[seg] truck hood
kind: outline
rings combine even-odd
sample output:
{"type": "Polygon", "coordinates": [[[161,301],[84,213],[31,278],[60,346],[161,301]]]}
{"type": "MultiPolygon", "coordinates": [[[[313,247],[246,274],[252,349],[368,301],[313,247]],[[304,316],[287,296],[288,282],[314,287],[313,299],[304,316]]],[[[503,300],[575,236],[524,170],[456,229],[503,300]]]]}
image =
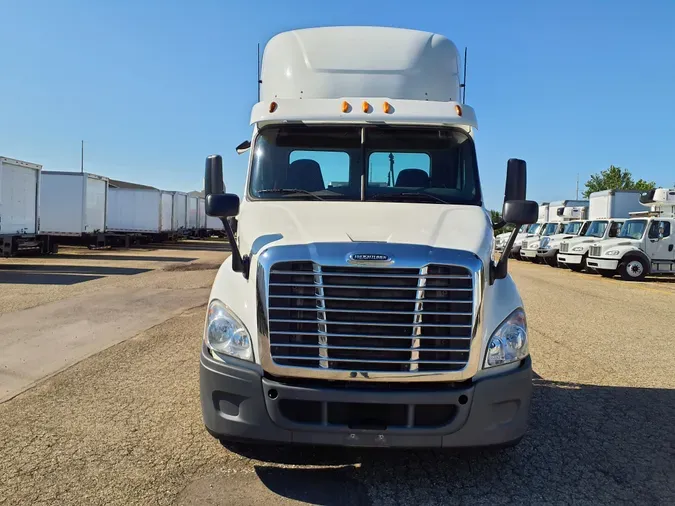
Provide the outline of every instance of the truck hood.
{"type": "Polygon", "coordinates": [[[601,241],[596,241],[593,245],[602,246],[602,252],[615,247],[626,246],[632,246],[639,247],[641,241],[632,239],[620,238],[614,238],[610,239],[606,239],[601,241]]]}
{"type": "Polygon", "coordinates": [[[334,242],[372,242],[425,245],[432,247],[463,250],[475,253],[484,260],[490,254],[493,238],[490,217],[484,209],[476,206],[383,202],[281,201],[264,202],[258,201],[244,201],[241,206],[238,221],[239,242],[243,254],[259,254],[269,246],[334,242]]]}
{"type": "Polygon", "coordinates": [[[576,236],[565,241],[571,245],[586,244],[593,244],[598,242],[602,239],[597,237],[581,236],[576,236]]]}

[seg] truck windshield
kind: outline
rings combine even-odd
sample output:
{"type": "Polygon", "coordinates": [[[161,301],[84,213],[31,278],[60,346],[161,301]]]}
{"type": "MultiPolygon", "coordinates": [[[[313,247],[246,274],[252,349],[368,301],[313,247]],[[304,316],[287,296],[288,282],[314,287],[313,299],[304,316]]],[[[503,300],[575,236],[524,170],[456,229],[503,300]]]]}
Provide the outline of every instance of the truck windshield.
{"type": "Polygon", "coordinates": [[[602,238],[604,235],[608,222],[606,221],[593,221],[584,234],[584,236],[602,238]]]}
{"type": "Polygon", "coordinates": [[[563,227],[563,233],[568,234],[575,235],[579,234],[580,231],[583,224],[583,222],[572,222],[565,224],[563,227]]]}
{"type": "Polygon", "coordinates": [[[543,233],[540,235],[544,236],[548,236],[553,235],[557,232],[559,223],[547,223],[545,227],[543,233]]]}
{"type": "Polygon", "coordinates": [[[625,222],[620,231],[617,235],[617,238],[628,238],[637,240],[641,239],[646,229],[647,220],[629,220],[625,222]]]}
{"type": "Polygon", "coordinates": [[[331,126],[288,125],[263,128],[258,134],[252,152],[252,164],[249,186],[249,196],[254,199],[277,200],[296,199],[307,200],[384,201],[463,204],[481,206],[482,202],[474,145],[470,136],[462,130],[452,128],[331,126]]]}
{"type": "Polygon", "coordinates": [[[527,231],[528,234],[537,234],[542,225],[543,224],[537,223],[530,225],[530,226],[527,231]]]}

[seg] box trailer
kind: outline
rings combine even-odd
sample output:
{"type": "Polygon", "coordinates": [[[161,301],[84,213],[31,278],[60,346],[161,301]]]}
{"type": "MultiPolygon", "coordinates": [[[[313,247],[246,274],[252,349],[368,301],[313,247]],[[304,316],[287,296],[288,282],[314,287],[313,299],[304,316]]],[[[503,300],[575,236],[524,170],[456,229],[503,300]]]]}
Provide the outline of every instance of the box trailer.
{"type": "Polygon", "coordinates": [[[173,192],[164,191],[160,191],[161,196],[160,201],[161,212],[160,215],[160,232],[164,233],[168,233],[174,230],[173,223],[173,192]]]}
{"type": "Polygon", "coordinates": [[[39,213],[40,175],[42,169],[41,165],[4,157],[0,157],[0,235],[17,235],[36,234],[38,230],[39,213]]]}
{"type": "Polygon", "coordinates": [[[161,191],[152,189],[120,188],[110,187],[108,193],[107,220],[106,231],[114,232],[156,234],[161,232],[161,191]]]}
{"type": "Polygon", "coordinates": [[[198,198],[198,211],[197,224],[197,228],[202,230],[207,228],[206,220],[205,205],[205,198],[198,198]]]}
{"type": "Polygon", "coordinates": [[[198,227],[198,208],[199,206],[198,201],[198,197],[188,196],[187,199],[187,230],[196,230],[198,227]]]}
{"type": "Polygon", "coordinates": [[[224,228],[221,219],[216,217],[208,216],[207,214],[206,219],[206,229],[209,231],[220,231],[224,230],[224,228]]]}
{"type": "Polygon", "coordinates": [[[173,230],[177,231],[181,231],[187,228],[187,194],[182,192],[173,192],[173,230]]]}
{"type": "Polygon", "coordinates": [[[106,207],[109,183],[107,178],[88,173],[57,171],[42,171],[42,179],[40,201],[40,233],[58,236],[79,236],[104,233],[106,224],[106,207]]]}
{"type": "Polygon", "coordinates": [[[631,212],[644,211],[644,207],[640,202],[641,191],[637,190],[606,190],[592,193],[589,197],[590,202],[589,211],[589,219],[593,220],[613,218],[629,218],[631,212]]]}
{"type": "Polygon", "coordinates": [[[42,253],[56,252],[56,247],[50,241],[48,236],[39,236],[41,177],[42,166],[37,164],[6,157],[0,157],[0,255],[7,257],[26,251],[42,253]]]}

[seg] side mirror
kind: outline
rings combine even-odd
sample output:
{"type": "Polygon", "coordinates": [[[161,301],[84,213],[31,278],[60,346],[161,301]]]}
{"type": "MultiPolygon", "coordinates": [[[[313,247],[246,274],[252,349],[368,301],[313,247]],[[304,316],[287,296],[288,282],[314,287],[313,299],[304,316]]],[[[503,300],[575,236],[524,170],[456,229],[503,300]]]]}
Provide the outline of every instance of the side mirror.
{"type": "Polygon", "coordinates": [[[206,196],[205,210],[206,214],[213,217],[223,218],[235,217],[239,212],[239,208],[240,200],[237,194],[222,194],[211,194],[206,196]]]}
{"type": "Polygon", "coordinates": [[[527,178],[526,173],[526,162],[522,159],[509,159],[507,163],[507,172],[505,189],[504,202],[511,201],[526,200],[526,182],[527,178]]]}
{"type": "Polygon", "coordinates": [[[250,141],[246,140],[236,147],[236,153],[240,155],[246,152],[250,147],[251,146],[250,141]]]}
{"type": "MultiPolygon", "coordinates": [[[[205,196],[223,194],[224,192],[223,174],[222,165],[222,157],[219,155],[211,155],[206,158],[205,173],[205,196]]],[[[211,214],[212,217],[217,215],[211,214]]]]}
{"type": "Polygon", "coordinates": [[[504,203],[502,216],[503,216],[504,221],[518,226],[536,222],[538,217],[538,205],[536,201],[522,200],[518,200],[514,201],[507,201],[504,203]]]}

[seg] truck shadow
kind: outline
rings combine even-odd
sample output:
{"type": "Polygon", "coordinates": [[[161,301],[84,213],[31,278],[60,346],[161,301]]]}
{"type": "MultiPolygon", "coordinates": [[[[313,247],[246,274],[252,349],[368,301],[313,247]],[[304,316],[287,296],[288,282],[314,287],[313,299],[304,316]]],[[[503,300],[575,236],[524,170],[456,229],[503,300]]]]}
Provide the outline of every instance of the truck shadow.
{"type": "Polygon", "coordinates": [[[129,268],[124,267],[86,266],[57,265],[41,264],[10,264],[0,266],[0,284],[59,285],[71,285],[93,280],[112,275],[135,275],[147,272],[153,269],[129,268]]]}
{"type": "Polygon", "coordinates": [[[475,503],[488,500],[493,503],[510,497],[521,503],[562,501],[595,504],[623,502],[636,503],[669,503],[675,493],[672,422],[675,418],[675,390],[584,385],[549,381],[535,378],[529,432],[517,447],[503,450],[419,451],[295,448],[267,449],[261,453],[247,455],[264,461],[255,467],[259,479],[271,491],[286,498],[327,505],[347,504],[341,499],[347,493],[353,494],[352,504],[371,504],[364,499],[364,490],[379,497],[378,503],[405,503],[417,497],[421,503],[438,504],[461,502],[475,503]],[[283,468],[268,464],[275,463],[316,466],[343,466],[331,469],[283,468]]]}
{"type": "Polygon", "coordinates": [[[118,261],[151,262],[168,262],[185,263],[193,261],[197,259],[197,257],[185,257],[163,256],[145,256],[123,255],[119,255],[104,253],[99,254],[95,253],[69,254],[67,253],[59,253],[53,258],[58,259],[87,260],[118,261]]]}

